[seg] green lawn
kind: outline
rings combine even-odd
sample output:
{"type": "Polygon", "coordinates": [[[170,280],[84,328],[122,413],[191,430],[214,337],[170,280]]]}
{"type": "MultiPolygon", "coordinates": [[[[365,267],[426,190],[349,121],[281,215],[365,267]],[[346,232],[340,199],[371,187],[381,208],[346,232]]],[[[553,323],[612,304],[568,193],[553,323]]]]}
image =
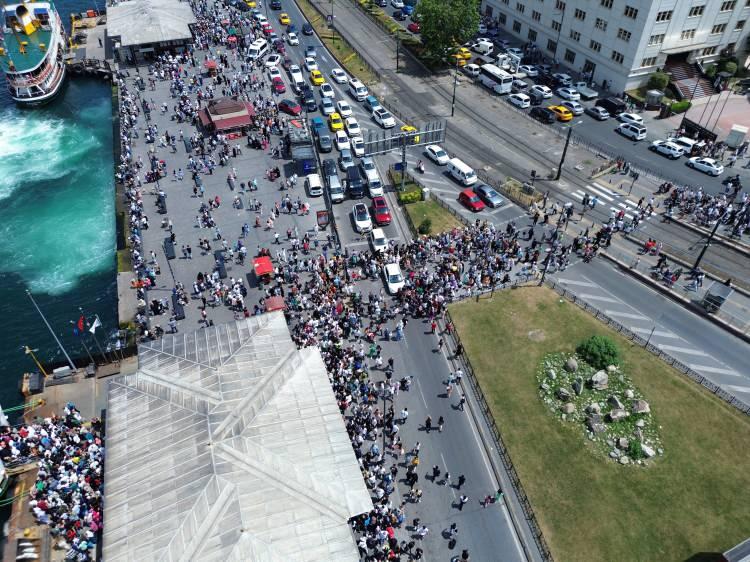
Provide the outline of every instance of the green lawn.
{"type": "Polygon", "coordinates": [[[456,228],[463,228],[464,224],[453,215],[434,200],[430,200],[407,204],[402,206],[411,218],[412,222],[417,229],[425,218],[431,219],[431,229],[430,234],[435,234],[456,228]]]}
{"type": "Polygon", "coordinates": [[[614,332],[549,289],[533,287],[495,293],[494,299],[451,306],[451,313],[521,479],[555,558],[564,562],[577,560],[622,562],[631,561],[711,560],[698,554],[723,552],[750,535],[750,420],[639,347],[633,346],[614,332]],[[578,342],[595,333],[608,335],[617,341],[623,356],[623,367],[644,395],[660,428],[665,454],[647,468],[618,465],[595,455],[578,428],[563,425],[546,410],[537,394],[535,371],[546,352],[573,351],[578,342]]]}

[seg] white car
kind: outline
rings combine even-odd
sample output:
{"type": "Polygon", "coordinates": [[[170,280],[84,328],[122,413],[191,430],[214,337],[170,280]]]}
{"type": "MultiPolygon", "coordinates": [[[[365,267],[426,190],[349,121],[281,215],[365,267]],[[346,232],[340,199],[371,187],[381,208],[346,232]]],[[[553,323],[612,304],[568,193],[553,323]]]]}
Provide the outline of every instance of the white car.
{"type": "Polygon", "coordinates": [[[352,215],[356,232],[363,233],[371,231],[373,227],[371,218],[367,206],[363,203],[356,203],[352,209],[352,215]]]}
{"type": "Polygon", "coordinates": [[[351,149],[355,156],[356,157],[363,157],[365,152],[365,144],[363,138],[358,136],[354,138],[350,139],[351,149]]]}
{"type": "Polygon", "coordinates": [[[308,72],[312,72],[314,70],[318,70],[318,66],[315,58],[311,57],[307,57],[306,56],[304,65],[306,69],[308,72]]]}
{"type": "Polygon", "coordinates": [[[560,105],[570,110],[573,115],[578,116],[582,115],[586,109],[577,101],[563,101],[560,105]]]}
{"type": "Polygon", "coordinates": [[[427,157],[435,163],[440,166],[447,165],[450,160],[449,155],[438,145],[428,145],[425,150],[427,157]]]}
{"type": "Polygon", "coordinates": [[[405,286],[405,281],[399,265],[396,263],[388,263],[383,268],[383,273],[388,290],[390,294],[394,295],[405,286]]]}
{"type": "Polygon", "coordinates": [[[564,86],[569,86],[572,82],[572,77],[564,73],[555,73],[551,75],[558,83],[564,86]]]}
{"type": "Polygon", "coordinates": [[[340,84],[344,84],[348,82],[348,78],[345,72],[338,68],[333,68],[331,72],[332,77],[335,82],[340,84]]]}
{"type": "Polygon", "coordinates": [[[311,174],[305,177],[305,186],[309,195],[313,197],[321,196],[323,193],[323,188],[319,174],[311,174]]]}
{"type": "Polygon", "coordinates": [[[521,109],[525,109],[530,107],[531,103],[531,99],[528,95],[520,93],[515,93],[509,95],[507,99],[511,104],[521,109]]]}
{"type": "Polygon", "coordinates": [[[643,119],[639,115],[630,113],[620,113],[617,118],[618,120],[624,123],[630,123],[636,125],[643,125],[643,119]]]}
{"type": "Polygon", "coordinates": [[[572,101],[576,101],[580,100],[580,96],[579,92],[575,89],[570,87],[562,87],[557,90],[557,95],[563,99],[572,101]]]}
{"type": "Polygon", "coordinates": [[[672,159],[678,159],[684,155],[684,150],[673,142],[662,140],[656,140],[649,145],[649,149],[672,159]]]}
{"type": "Polygon", "coordinates": [[[350,117],[345,120],[345,127],[349,137],[362,137],[362,131],[355,117],[350,117]]]}
{"type": "Polygon", "coordinates": [[[631,140],[638,141],[642,140],[646,138],[647,130],[644,126],[631,123],[621,123],[615,130],[631,140]]]}
{"type": "Polygon", "coordinates": [[[321,110],[324,115],[329,115],[335,112],[335,105],[332,98],[326,97],[321,98],[321,110]]]}
{"type": "Polygon", "coordinates": [[[553,93],[551,89],[543,85],[535,84],[530,88],[530,92],[535,92],[539,94],[546,99],[552,97],[553,93]]]}
{"type": "Polygon", "coordinates": [[[335,96],[335,92],[333,88],[328,82],[324,83],[320,86],[320,93],[322,97],[327,98],[334,98],[335,96]]]}
{"type": "Polygon", "coordinates": [[[505,52],[510,55],[513,55],[519,57],[523,57],[523,50],[518,48],[507,48],[505,52]]]}
{"type": "Polygon", "coordinates": [[[304,78],[302,73],[300,67],[296,65],[290,65],[289,70],[290,77],[293,84],[297,82],[303,82],[304,78]]]}
{"type": "Polygon", "coordinates": [[[299,39],[296,34],[292,32],[287,35],[287,41],[290,46],[297,46],[300,44],[299,39]]]}
{"type": "Polygon", "coordinates": [[[479,76],[481,69],[479,65],[472,63],[465,65],[461,70],[470,77],[475,78],[479,76]]]}
{"type": "Polygon", "coordinates": [[[274,67],[278,66],[282,61],[283,60],[281,56],[277,54],[271,54],[266,60],[264,64],[266,68],[274,67]]]}
{"type": "Polygon", "coordinates": [[[353,112],[351,107],[346,101],[342,100],[337,102],[337,109],[342,118],[350,117],[353,112]]]}
{"type": "Polygon", "coordinates": [[[395,8],[400,9],[404,7],[404,4],[402,0],[391,0],[391,5],[395,8]]]}
{"type": "Polygon", "coordinates": [[[724,166],[715,160],[710,158],[692,157],[686,163],[688,167],[698,170],[712,176],[719,176],[724,170],[724,166]]]}
{"type": "Polygon", "coordinates": [[[277,66],[273,66],[269,68],[268,67],[268,72],[269,78],[272,82],[275,77],[281,78],[281,73],[277,66]]]}
{"type": "Polygon", "coordinates": [[[341,130],[336,131],[335,140],[336,146],[339,151],[346,149],[350,149],[351,147],[350,143],[349,138],[345,131],[341,130]]]}
{"type": "Polygon", "coordinates": [[[521,65],[518,67],[518,71],[521,72],[525,73],[528,77],[537,77],[538,75],[538,71],[535,66],[531,65],[521,65]]]}
{"type": "Polygon", "coordinates": [[[384,233],[383,229],[379,228],[374,228],[370,234],[370,241],[374,251],[376,253],[382,252],[387,250],[389,245],[388,239],[384,233]]]}
{"type": "Polygon", "coordinates": [[[386,128],[391,128],[395,127],[396,123],[393,117],[386,109],[381,106],[374,108],[372,116],[376,123],[378,123],[381,127],[386,128]]]}

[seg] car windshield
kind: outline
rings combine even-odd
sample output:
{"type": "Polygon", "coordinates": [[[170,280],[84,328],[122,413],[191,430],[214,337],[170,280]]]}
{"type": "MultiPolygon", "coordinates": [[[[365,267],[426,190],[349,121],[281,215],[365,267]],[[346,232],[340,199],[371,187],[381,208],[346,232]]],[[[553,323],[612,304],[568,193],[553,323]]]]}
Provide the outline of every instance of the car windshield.
{"type": "Polygon", "coordinates": [[[469,197],[469,202],[474,203],[480,202],[478,196],[474,195],[469,197]]]}
{"type": "Polygon", "coordinates": [[[374,163],[371,161],[369,161],[363,160],[363,166],[365,170],[371,170],[375,168],[374,163]]]}
{"type": "Polygon", "coordinates": [[[364,208],[358,207],[356,210],[356,215],[358,220],[365,220],[367,216],[367,212],[364,208]]]}
{"type": "Polygon", "coordinates": [[[389,283],[396,284],[394,283],[399,283],[403,281],[403,276],[399,273],[390,273],[388,279],[389,279],[389,283]]]}
{"type": "Polygon", "coordinates": [[[380,246],[385,245],[385,237],[378,237],[373,239],[373,241],[376,246],[380,246]]]}
{"type": "Polygon", "coordinates": [[[435,153],[436,157],[441,158],[447,156],[447,154],[442,150],[436,150],[435,153]]]}

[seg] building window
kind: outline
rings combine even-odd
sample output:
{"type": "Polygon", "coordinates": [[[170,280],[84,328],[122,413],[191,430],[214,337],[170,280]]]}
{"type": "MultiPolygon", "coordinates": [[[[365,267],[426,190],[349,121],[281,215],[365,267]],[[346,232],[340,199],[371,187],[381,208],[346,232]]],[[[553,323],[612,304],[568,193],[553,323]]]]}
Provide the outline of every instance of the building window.
{"type": "Polygon", "coordinates": [[[500,24],[505,25],[506,25],[507,19],[506,14],[505,14],[501,12],[498,15],[498,20],[500,24]]]}
{"type": "Polygon", "coordinates": [[[514,20],[513,27],[513,31],[520,34],[522,26],[521,22],[517,21],[519,20],[514,20]]]}
{"type": "Polygon", "coordinates": [[[727,25],[728,24],[725,23],[721,24],[717,24],[712,27],[711,33],[712,35],[719,34],[723,33],[725,30],[727,25]]]}
{"type": "Polygon", "coordinates": [[[564,56],[564,60],[572,65],[575,61],[576,53],[569,49],[566,49],[565,55],[564,56]]]}
{"type": "Polygon", "coordinates": [[[621,27],[618,31],[617,36],[618,38],[627,42],[630,40],[632,33],[622,28],[621,27]]]}
{"type": "Polygon", "coordinates": [[[737,31],[742,30],[746,22],[746,20],[741,20],[737,22],[734,30],[737,31]]]}
{"type": "Polygon", "coordinates": [[[638,14],[638,9],[634,8],[630,6],[626,6],[625,10],[624,11],[624,15],[633,19],[636,19],[638,14]]]}
{"type": "Polygon", "coordinates": [[[702,56],[708,56],[716,54],[717,50],[717,46],[713,46],[705,48],[702,51],[702,56]]]}
{"type": "Polygon", "coordinates": [[[532,19],[535,21],[539,22],[541,19],[541,13],[536,11],[532,11],[532,19]]]}
{"type": "Polygon", "coordinates": [[[525,5],[519,2],[517,2],[516,6],[516,10],[520,12],[520,13],[524,13],[525,11],[525,5]]]}
{"type": "Polygon", "coordinates": [[[565,2],[560,0],[556,0],[556,7],[555,5],[556,10],[563,11],[565,11],[566,5],[566,3],[565,2]]]}
{"type": "Polygon", "coordinates": [[[599,43],[591,39],[590,43],[589,48],[594,51],[596,52],[600,52],[601,50],[602,45],[599,43]]]}
{"type": "Polygon", "coordinates": [[[658,35],[653,35],[649,37],[648,45],[658,45],[663,43],[664,42],[665,34],[656,34],[658,35]]]}
{"type": "Polygon", "coordinates": [[[601,7],[602,6],[606,8],[611,9],[613,5],[613,0],[600,0],[601,7]]]}
{"type": "Polygon", "coordinates": [[[595,28],[598,29],[602,31],[606,31],[607,27],[607,21],[600,18],[597,18],[595,22],[595,28]]]}
{"type": "Polygon", "coordinates": [[[648,57],[643,59],[640,66],[642,67],[646,67],[655,66],[656,64],[657,58],[655,57],[648,57]]]}
{"type": "Polygon", "coordinates": [[[730,1],[726,1],[722,3],[720,11],[722,12],[731,11],[736,7],[736,1],[732,0],[730,1]]]}
{"type": "Polygon", "coordinates": [[[623,54],[613,50],[611,55],[611,59],[618,63],[622,63],[624,60],[624,56],[623,54]]]}
{"type": "Polygon", "coordinates": [[[659,22],[670,21],[672,17],[674,11],[671,10],[667,11],[657,12],[656,21],[659,22]]]}
{"type": "Polygon", "coordinates": [[[529,29],[528,32],[528,38],[530,41],[535,42],[537,39],[537,34],[536,30],[532,29],[529,29]]]}
{"type": "Polygon", "coordinates": [[[692,39],[696,36],[695,35],[696,30],[694,29],[688,29],[686,30],[682,30],[680,38],[681,40],[692,39]]]}
{"type": "Polygon", "coordinates": [[[574,30],[571,30],[570,33],[570,38],[578,42],[580,42],[581,34],[578,32],[574,30]]]}
{"type": "Polygon", "coordinates": [[[557,44],[555,40],[549,39],[547,45],[547,50],[553,53],[555,53],[557,48],[557,44]]]}
{"type": "Polygon", "coordinates": [[[736,43],[732,42],[734,43],[729,43],[726,47],[724,51],[729,55],[733,55],[735,53],[736,43]]]}
{"type": "Polygon", "coordinates": [[[503,4],[509,5],[507,4],[509,4],[509,0],[502,0],[503,4]]]}
{"type": "Polygon", "coordinates": [[[586,16],[586,12],[582,10],[578,9],[576,9],[574,13],[574,17],[579,20],[584,21],[586,16]]]}
{"type": "Polygon", "coordinates": [[[703,15],[705,7],[705,5],[700,5],[702,6],[695,6],[691,8],[689,12],[688,17],[697,17],[703,15]]]}
{"type": "Polygon", "coordinates": [[[559,22],[555,20],[553,20],[551,24],[552,29],[555,31],[560,31],[561,29],[561,22],[559,22]]]}

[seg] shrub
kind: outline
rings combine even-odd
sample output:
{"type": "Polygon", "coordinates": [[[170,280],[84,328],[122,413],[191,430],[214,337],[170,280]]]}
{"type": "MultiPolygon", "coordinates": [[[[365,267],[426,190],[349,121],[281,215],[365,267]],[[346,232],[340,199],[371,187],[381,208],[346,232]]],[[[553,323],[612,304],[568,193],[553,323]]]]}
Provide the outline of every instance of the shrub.
{"type": "Polygon", "coordinates": [[[684,100],[685,101],[676,102],[672,103],[670,107],[671,108],[671,112],[675,114],[682,113],[688,110],[692,105],[690,101],[684,100]]]}
{"type": "Polygon", "coordinates": [[[722,71],[726,72],[732,75],[734,75],[737,71],[738,66],[736,62],[729,60],[722,63],[722,71]]]}
{"type": "Polygon", "coordinates": [[[630,438],[628,446],[628,453],[631,459],[634,460],[645,458],[645,455],[643,451],[641,441],[637,438],[630,438]]]}
{"type": "Polygon", "coordinates": [[[604,336],[594,335],[577,346],[576,352],[588,363],[593,367],[599,369],[603,369],[610,365],[617,365],[619,362],[619,351],[615,343],[611,339],[604,336]]]}
{"type": "Polygon", "coordinates": [[[713,78],[716,74],[718,70],[717,66],[713,63],[712,65],[706,68],[704,74],[709,78],[713,78]]]}
{"type": "Polygon", "coordinates": [[[432,226],[431,219],[429,218],[425,218],[420,224],[418,228],[418,232],[423,235],[426,235],[430,233],[432,226]]]}
{"type": "Polygon", "coordinates": [[[654,72],[649,78],[647,85],[649,89],[653,89],[664,90],[668,85],[670,80],[669,75],[663,72],[654,72]]]}
{"type": "Polygon", "coordinates": [[[404,204],[408,204],[417,202],[421,200],[421,190],[411,190],[400,192],[398,193],[398,197],[399,203],[404,204]]]}

